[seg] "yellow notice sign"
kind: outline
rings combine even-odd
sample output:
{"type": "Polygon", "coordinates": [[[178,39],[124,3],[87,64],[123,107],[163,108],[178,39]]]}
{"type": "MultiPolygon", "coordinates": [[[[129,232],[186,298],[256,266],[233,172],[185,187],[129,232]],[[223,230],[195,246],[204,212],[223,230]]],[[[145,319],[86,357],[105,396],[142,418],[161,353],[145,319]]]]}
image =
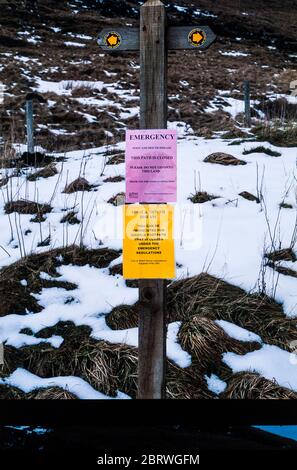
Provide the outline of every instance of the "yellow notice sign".
{"type": "Polygon", "coordinates": [[[142,205],[128,205],[124,206],[124,232],[123,255],[123,274],[125,279],[171,279],[175,277],[174,243],[173,236],[173,206],[162,204],[144,204],[142,205]]]}

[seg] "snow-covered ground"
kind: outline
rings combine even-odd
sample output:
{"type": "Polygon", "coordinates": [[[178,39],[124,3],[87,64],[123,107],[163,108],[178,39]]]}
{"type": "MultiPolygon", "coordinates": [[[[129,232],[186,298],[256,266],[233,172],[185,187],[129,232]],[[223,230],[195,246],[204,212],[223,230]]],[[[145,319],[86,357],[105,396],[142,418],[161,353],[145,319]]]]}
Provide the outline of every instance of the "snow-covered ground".
{"type": "MultiPolygon", "coordinates": [[[[41,378],[23,369],[17,368],[7,380],[0,379],[0,384],[2,383],[19,388],[25,392],[29,392],[37,388],[58,387],[68,391],[81,399],[110,399],[112,398],[97,391],[81,378],[72,376],[68,377],[41,378]]],[[[118,392],[117,399],[130,399],[127,395],[121,392],[118,392]]]]}
{"type": "MultiPolygon", "coordinates": [[[[249,292],[258,291],[263,263],[263,253],[280,244],[285,249],[292,244],[297,206],[296,201],[296,148],[276,148],[264,142],[264,146],[280,152],[281,157],[271,157],[260,153],[242,154],[256,146],[256,141],[229,146],[227,141],[220,138],[208,140],[196,137],[182,129],[178,143],[178,201],[175,207],[175,254],[178,265],[176,278],[184,278],[205,271],[241,287],[249,292]],[[229,153],[245,161],[247,165],[225,166],[203,162],[204,158],[215,151],[229,153]],[[218,197],[203,204],[193,204],[188,198],[197,189],[218,197]],[[243,190],[262,197],[259,204],[239,196],[243,190]],[[280,202],[290,203],[293,209],[280,209],[280,202]]],[[[114,195],[125,190],[125,182],[103,182],[108,177],[125,176],[125,164],[106,165],[106,147],[57,155],[65,157],[65,161],[57,163],[58,174],[49,178],[30,182],[25,178],[34,169],[28,169],[18,176],[13,176],[13,170],[1,170],[2,176],[10,175],[9,184],[1,188],[0,215],[0,265],[4,266],[20,259],[20,249],[16,234],[16,223],[23,234],[23,253],[30,254],[83,241],[86,246],[94,248],[100,244],[109,248],[122,249],[122,208],[106,203],[114,195]],[[50,204],[53,209],[41,224],[31,222],[32,215],[10,216],[11,227],[3,205],[8,200],[26,199],[50,204]],[[95,188],[89,192],[63,193],[65,186],[80,176],[86,178],[95,188]],[[74,210],[82,225],[68,225],[60,222],[67,210],[74,210]],[[41,248],[36,245],[50,235],[52,245],[41,248]]],[[[71,320],[77,325],[91,326],[93,338],[137,346],[137,328],[115,331],[106,326],[105,315],[118,305],[136,303],[138,290],[127,286],[120,275],[110,276],[108,268],[98,269],[88,266],[61,266],[58,270],[62,280],[76,284],[78,288],[70,292],[60,288],[44,289],[35,297],[43,310],[39,313],[28,312],[24,315],[7,315],[0,318],[0,339],[16,347],[47,341],[58,348],[64,339],[58,336],[43,339],[21,333],[22,328],[29,328],[35,333],[47,326],[53,326],[59,321],[71,320]],[[65,302],[69,296],[75,299],[70,303],[65,302]]],[[[270,379],[274,379],[281,385],[297,390],[297,369],[291,354],[275,346],[264,345],[258,336],[228,322],[218,321],[219,326],[229,335],[242,341],[259,341],[262,345],[261,349],[242,356],[227,352],[223,359],[234,371],[253,370],[270,379]]],[[[41,379],[22,369],[18,369],[8,378],[1,381],[19,387],[25,391],[52,384],[67,388],[81,398],[100,398],[105,397],[78,378],[72,377],[41,379]]],[[[270,268],[265,269],[265,288],[268,295],[275,295],[276,300],[282,303],[287,317],[297,317],[297,279],[289,276],[278,275],[270,268]]],[[[182,350],[177,341],[179,322],[169,324],[167,345],[168,357],[182,367],[186,367],[192,362],[189,354],[182,350]]],[[[215,375],[207,378],[210,390],[222,391],[225,385],[215,375]]],[[[112,148],[114,152],[124,150],[124,142],[112,148]]],[[[296,270],[297,262],[287,262],[286,266],[296,270]]],[[[122,260],[120,255],[112,264],[116,264],[122,260]]]]}

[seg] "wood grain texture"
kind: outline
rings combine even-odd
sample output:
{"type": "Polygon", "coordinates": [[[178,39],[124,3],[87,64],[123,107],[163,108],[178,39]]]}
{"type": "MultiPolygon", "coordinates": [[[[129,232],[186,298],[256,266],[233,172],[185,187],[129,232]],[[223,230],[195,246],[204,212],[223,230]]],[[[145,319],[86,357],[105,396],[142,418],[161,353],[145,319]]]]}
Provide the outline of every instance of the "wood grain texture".
{"type": "Polygon", "coordinates": [[[245,113],[245,119],[244,119],[246,128],[251,126],[251,116],[250,97],[250,82],[249,80],[245,80],[244,83],[244,93],[245,113]]]}
{"type": "MultiPolygon", "coordinates": [[[[140,32],[140,129],[167,129],[167,61],[166,38],[166,13],[164,5],[158,0],[150,0],[141,7],[140,32]]],[[[164,280],[151,279],[149,280],[139,280],[139,354],[138,377],[138,399],[158,399],[165,398],[166,337],[166,285],[164,280]]]]}
{"type": "Polygon", "coordinates": [[[31,100],[27,100],[25,110],[26,108],[26,121],[27,141],[27,151],[30,155],[34,153],[34,130],[33,125],[34,127],[33,120],[33,101],[31,100]]]}
{"type": "Polygon", "coordinates": [[[120,28],[114,28],[105,28],[100,31],[97,41],[98,45],[105,51],[111,52],[116,51],[139,51],[140,47],[140,35],[139,28],[134,28],[128,27],[124,28],[118,27],[120,28]],[[121,37],[121,42],[119,46],[113,49],[109,47],[105,44],[105,38],[108,34],[113,32],[118,33],[121,37]]]}
{"type": "Polygon", "coordinates": [[[167,128],[167,62],[166,39],[166,15],[165,6],[160,2],[156,0],[145,3],[141,8],[140,27],[140,128],[145,129],[163,129],[167,128]]]}
{"type": "MultiPolygon", "coordinates": [[[[187,26],[176,26],[168,27],[166,33],[166,45],[168,50],[184,50],[188,49],[193,50],[206,50],[216,40],[216,36],[212,30],[207,26],[193,25],[187,26]],[[200,46],[193,46],[188,39],[190,32],[195,29],[203,30],[206,35],[206,40],[204,44],[200,46]]],[[[97,42],[100,47],[105,51],[111,52],[116,51],[140,51],[140,32],[139,28],[133,28],[127,27],[125,28],[105,28],[100,31],[97,42]],[[121,35],[121,43],[117,48],[113,49],[105,45],[105,38],[107,34],[114,31],[121,35]]]]}
{"type": "Polygon", "coordinates": [[[187,26],[169,27],[167,33],[167,39],[168,49],[177,50],[184,50],[188,49],[193,50],[206,50],[209,46],[213,44],[216,39],[216,36],[212,30],[207,26],[193,25],[187,26]],[[195,30],[202,30],[206,37],[204,44],[198,46],[194,46],[189,40],[189,34],[195,30]]]}
{"type": "Polygon", "coordinates": [[[138,379],[138,399],[158,399],[165,398],[166,351],[166,284],[164,280],[150,279],[146,280],[139,280],[139,356],[138,379]]]}

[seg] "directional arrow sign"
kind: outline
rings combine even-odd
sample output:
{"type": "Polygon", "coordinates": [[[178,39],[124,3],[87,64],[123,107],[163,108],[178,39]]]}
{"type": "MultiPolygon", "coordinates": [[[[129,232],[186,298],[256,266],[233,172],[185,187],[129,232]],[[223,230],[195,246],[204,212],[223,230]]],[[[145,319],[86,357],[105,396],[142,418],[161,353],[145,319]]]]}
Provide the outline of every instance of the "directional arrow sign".
{"type": "Polygon", "coordinates": [[[97,42],[102,49],[106,51],[132,51],[140,49],[140,35],[139,28],[123,28],[104,28],[100,33],[97,42]]]}
{"type": "Polygon", "coordinates": [[[205,50],[216,40],[216,36],[209,26],[203,26],[191,25],[189,26],[173,27],[169,27],[167,32],[168,36],[167,35],[168,48],[172,50],[182,50],[186,49],[205,50]]]}
{"type": "MultiPolygon", "coordinates": [[[[202,50],[206,49],[216,40],[216,36],[209,26],[201,26],[193,25],[191,26],[185,26],[169,27],[167,30],[167,48],[170,50],[183,50],[187,49],[202,50]]],[[[140,50],[140,33],[139,28],[104,28],[100,33],[97,41],[99,46],[106,51],[131,51],[140,50]]]]}

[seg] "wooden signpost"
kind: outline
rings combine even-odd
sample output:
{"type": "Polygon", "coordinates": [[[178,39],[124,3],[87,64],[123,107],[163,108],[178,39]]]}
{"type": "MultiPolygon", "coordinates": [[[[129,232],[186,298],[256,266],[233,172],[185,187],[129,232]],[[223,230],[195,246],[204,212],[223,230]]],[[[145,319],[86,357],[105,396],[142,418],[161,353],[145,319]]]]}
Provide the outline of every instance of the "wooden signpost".
{"type": "MultiPolygon", "coordinates": [[[[104,28],[100,33],[98,39],[99,45],[105,52],[140,51],[140,129],[167,129],[167,53],[168,49],[179,50],[206,50],[217,38],[209,27],[196,25],[171,27],[167,25],[167,17],[165,7],[161,0],[148,0],[140,7],[140,28],[104,28]]],[[[139,279],[139,355],[138,378],[138,399],[156,399],[165,398],[166,350],[166,279],[149,279],[139,279]]],[[[148,201],[137,201],[145,204],[148,201]]]]}
{"type": "Polygon", "coordinates": [[[34,152],[34,140],[33,119],[33,101],[31,97],[27,97],[25,107],[26,116],[27,136],[27,150],[28,154],[33,154],[34,152]]]}
{"type": "Polygon", "coordinates": [[[245,111],[245,115],[244,122],[246,127],[251,127],[251,115],[250,96],[250,82],[249,80],[245,80],[244,83],[244,97],[245,111]]]}
{"type": "MultiPolygon", "coordinates": [[[[198,49],[202,50],[208,48],[214,41],[216,37],[212,30],[207,26],[173,26],[166,29],[166,43],[167,49],[171,50],[198,49]]],[[[120,51],[140,51],[140,39],[141,33],[139,28],[126,28],[120,27],[113,30],[106,28],[102,29],[97,42],[102,49],[108,52],[113,50],[120,51]]]]}
{"type": "Polygon", "coordinates": [[[25,109],[26,121],[27,144],[27,151],[28,155],[32,155],[35,153],[34,130],[33,106],[33,102],[36,101],[40,103],[46,103],[46,99],[44,98],[39,94],[34,92],[31,92],[26,95],[25,109]]]}

